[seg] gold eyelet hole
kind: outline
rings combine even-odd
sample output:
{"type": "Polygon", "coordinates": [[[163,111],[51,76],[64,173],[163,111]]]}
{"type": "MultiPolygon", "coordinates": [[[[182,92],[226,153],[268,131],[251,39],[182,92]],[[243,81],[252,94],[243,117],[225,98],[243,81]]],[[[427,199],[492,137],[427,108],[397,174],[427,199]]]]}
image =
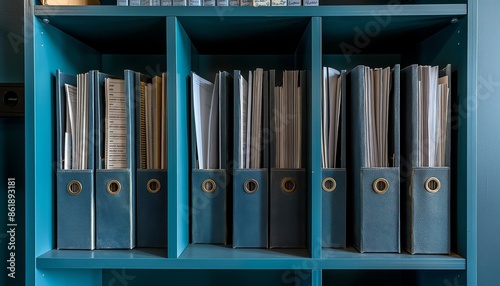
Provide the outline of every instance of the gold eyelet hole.
{"type": "Polygon", "coordinates": [[[216,188],[216,184],[214,180],[210,179],[205,179],[202,184],[202,188],[203,192],[210,193],[214,192],[216,188]]]}
{"type": "Polygon", "coordinates": [[[326,177],[322,182],[322,187],[325,192],[331,192],[335,190],[337,185],[336,180],[331,177],[326,177]]]}
{"type": "Polygon", "coordinates": [[[147,188],[148,192],[154,194],[159,192],[161,188],[161,186],[160,182],[156,179],[152,179],[147,182],[147,188]]]}
{"type": "Polygon", "coordinates": [[[281,187],[283,191],[287,193],[291,193],[295,191],[296,187],[296,182],[293,178],[287,177],[288,178],[284,178],[282,181],[281,187]]]}
{"type": "Polygon", "coordinates": [[[254,193],[258,190],[259,186],[258,182],[254,179],[249,179],[247,180],[246,180],[243,186],[244,191],[249,194],[253,194],[254,193]]]}
{"type": "Polygon", "coordinates": [[[425,183],[425,189],[430,193],[435,193],[439,191],[441,186],[440,181],[440,180],[434,177],[430,177],[432,178],[427,179],[425,183]]]}
{"type": "Polygon", "coordinates": [[[121,185],[119,181],[115,180],[110,180],[107,184],[107,192],[112,195],[117,195],[121,190],[121,185]]]}
{"type": "Polygon", "coordinates": [[[372,187],[374,191],[378,194],[383,194],[387,191],[389,187],[389,183],[386,179],[382,178],[377,178],[373,183],[372,187]]]}
{"type": "Polygon", "coordinates": [[[67,186],[67,190],[69,194],[75,196],[81,193],[82,189],[82,184],[77,180],[73,180],[69,182],[67,186]]]}

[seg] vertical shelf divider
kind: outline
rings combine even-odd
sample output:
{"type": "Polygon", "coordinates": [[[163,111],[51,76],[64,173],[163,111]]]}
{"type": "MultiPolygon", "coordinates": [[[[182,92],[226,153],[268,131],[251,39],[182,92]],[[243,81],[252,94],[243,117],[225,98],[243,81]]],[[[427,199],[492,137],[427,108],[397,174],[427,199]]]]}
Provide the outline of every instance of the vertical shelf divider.
{"type": "Polygon", "coordinates": [[[168,202],[169,222],[168,231],[169,235],[168,250],[168,258],[176,258],[182,253],[189,243],[189,176],[188,111],[187,84],[187,75],[189,75],[191,64],[191,44],[185,32],[180,25],[176,17],[167,17],[167,64],[168,98],[169,117],[168,126],[168,144],[169,148],[168,167],[168,180],[169,198],[168,202]]]}

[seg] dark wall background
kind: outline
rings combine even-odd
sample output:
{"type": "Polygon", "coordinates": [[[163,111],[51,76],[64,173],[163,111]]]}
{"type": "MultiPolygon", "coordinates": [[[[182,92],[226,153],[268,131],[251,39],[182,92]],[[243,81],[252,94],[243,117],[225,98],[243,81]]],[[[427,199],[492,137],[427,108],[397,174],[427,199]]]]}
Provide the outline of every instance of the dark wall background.
{"type": "MultiPolygon", "coordinates": [[[[24,168],[25,164],[24,147],[24,117],[4,117],[0,115],[0,285],[16,286],[25,284],[25,268],[24,264],[25,258],[25,242],[24,237],[25,233],[24,214],[25,184],[24,168]],[[15,178],[16,196],[15,223],[17,223],[15,240],[16,268],[15,279],[9,278],[6,264],[9,257],[10,250],[7,249],[10,238],[7,234],[7,225],[8,221],[7,210],[7,186],[8,178],[15,178]]],[[[16,0],[0,1],[0,85],[7,83],[24,83],[24,26],[24,1],[16,0]]],[[[3,103],[4,95],[2,91],[0,99],[3,103]]]]}

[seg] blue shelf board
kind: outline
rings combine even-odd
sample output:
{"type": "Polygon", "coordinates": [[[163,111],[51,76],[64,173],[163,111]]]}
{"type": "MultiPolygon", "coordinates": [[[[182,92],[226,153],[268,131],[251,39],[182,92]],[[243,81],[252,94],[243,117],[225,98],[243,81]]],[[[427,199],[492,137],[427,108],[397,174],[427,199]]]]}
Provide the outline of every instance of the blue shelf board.
{"type": "Polygon", "coordinates": [[[306,261],[311,260],[307,249],[247,249],[239,248],[235,249],[229,246],[202,244],[190,244],[184,251],[177,260],[178,263],[185,263],[188,265],[194,265],[200,268],[211,269],[291,269],[303,265],[306,261]]]}
{"type": "Polygon", "coordinates": [[[36,262],[37,268],[58,268],[79,269],[77,268],[90,269],[133,268],[142,269],[146,268],[157,269],[165,268],[167,259],[167,249],[144,249],[138,248],[130,250],[68,250],[52,250],[45,253],[36,258],[36,262]]]}
{"type": "Polygon", "coordinates": [[[250,259],[286,259],[307,258],[311,257],[306,249],[271,249],[249,248],[233,248],[230,246],[205,244],[190,244],[180,256],[179,259],[197,259],[214,258],[233,259],[237,258],[250,259]]]}
{"type": "Polygon", "coordinates": [[[47,6],[35,5],[35,16],[146,16],[165,16],[190,17],[211,16],[220,18],[221,20],[225,17],[241,17],[256,16],[260,17],[275,16],[297,17],[354,16],[410,16],[433,15],[467,15],[467,4],[419,4],[417,5],[340,5],[307,7],[303,6],[297,7],[224,7],[222,10],[221,7],[174,7],[160,6],[154,7],[120,6],[107,5],[99,6],[47,6]]]}
{"type": "Polygon", "coordinates": [[[299,267],[305,269],[403,269],[426,270],[466,270],[466,259],[454,254],[448,255],[411,255],[406,253],[398,254],[384,254],[370,253],[362,254],[353,249],[340,250],[323,248],[321,259],[312,259],[306,249],[234,249],[228,246],[199,244],[189,245],[177,259],[168,258],[166,249],[102,250],[87,251],[83,250],[51,250],[36,259],[37,268],[80,269],[114,269],[118,268],[129,269],[295,269],[299,267]]]}
{"type": "Polygon", "coordinates": [[[422,255],[412,255],[404,252],[400,254],[396,253],[360,253],[356,250],[352,248],[344,249],[338,249],[322,248],[322,257],[319,261],[322,269],[407,269],[430,270],[466,270],[466,259],[455,254],[445,255],[432,255],[428,254],[422,255]]]}

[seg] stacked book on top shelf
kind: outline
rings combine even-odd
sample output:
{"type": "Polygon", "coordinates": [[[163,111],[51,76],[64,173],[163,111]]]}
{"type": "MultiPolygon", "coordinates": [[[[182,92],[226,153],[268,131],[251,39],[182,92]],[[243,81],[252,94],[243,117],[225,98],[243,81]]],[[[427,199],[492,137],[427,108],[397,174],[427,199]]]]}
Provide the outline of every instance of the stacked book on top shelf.
{"type": "MultiPolygon", "coordinates": [[[[319,6],[319,0],[116,0],[116,5],[119,6],[256,6],[319,6]]],[[[41,0],[41,5],[99,5],[101,4],[99,0],[41,0]]]]}
{"type": "Polygon", "coordinates": [[[120,6],[256,6],[254,7],[261,6],[319,6],[319,0],[117,0],[117,5],[120,6]]]}

